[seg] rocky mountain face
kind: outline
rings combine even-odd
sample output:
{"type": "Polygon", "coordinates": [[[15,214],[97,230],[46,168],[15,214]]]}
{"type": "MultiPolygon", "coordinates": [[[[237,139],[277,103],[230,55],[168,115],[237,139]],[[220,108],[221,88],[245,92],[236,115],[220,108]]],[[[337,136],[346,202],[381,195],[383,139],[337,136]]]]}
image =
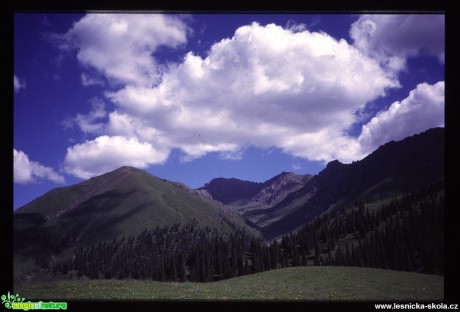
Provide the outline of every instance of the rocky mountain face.
{"type": "Polygon", "coordinates": [[[301,188],[313,175],[300,175],[288,172],[282,172],[282,173],[264,182],[253,182],[241,180],[233,178],[217,178],[212,180],[204,186],[196,190],[199,191],[204,191],[212,196],[212,198],[232,207],[241,212],[243,212],[252,207],[270,207],[282,200],[288,194],[301,188]]]}
{"type": "Polygon", "coordinates": [[[277,204],[282,200],[290,193],[296,191],[305,185],[308,180],[312,178],[312,175],[307,174],[305,175],[299,175],[294,173],[288,172],[284,172],[263,183],[264,187],[254,196],[251,198],[251,202],[257,204],[262,207],[270,207],[277,204]]]}

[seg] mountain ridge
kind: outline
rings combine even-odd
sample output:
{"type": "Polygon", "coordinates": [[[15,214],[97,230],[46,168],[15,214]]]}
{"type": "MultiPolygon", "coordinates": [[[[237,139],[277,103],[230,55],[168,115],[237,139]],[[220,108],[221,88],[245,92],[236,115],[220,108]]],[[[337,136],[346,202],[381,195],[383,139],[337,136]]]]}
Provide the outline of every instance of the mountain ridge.
{"type": "Polygon", "coordinates": [[[292,208],[289,216],[281,220],[277,220],[265,228],[265,235],[271,237],[281,235],[286,232],[291,231],[308,222],[325,211],[332,210],[358,200],[362,200],[368,197],[382,198],[406,191],[423,183],[439,179],[444,177],[444,128],[433,128],[421,133],[407,137],[399,141],[391,141],[381,146],[362,160],[347,164],[343,164],[338,161],[333,161],[328,164],[325,169],[308,181],[304,187],[288,196],[284,203],[280,203],[274,210],[280,210],[288,205],[295,199],[303,198],[302,203],[292,208]]]}
{"type": "MultiPolygon", "coordinates": [[[[254,199],[261,190],[279,177],[288,173],[283,173],[257,185],[258,189],[251,193],[238,196],[234,188],[225,186],[226,179],[219,179],[219,185],[212,185],[215,178],[201,188],[206,190],[215,198],[214,194],[218,194],[216,199],[225,198],[224,203],[233,209],[265,231],[264,236],[269,239],[273,239],[279,236],[292,231],[325,211],[332,210],[342,206],[367,197],[375,197],[382,198],[415,187],[419,183],[437,179],[444,176],[444,128],[433,128],[421,133],[412,135],[398,141],[391,141],[382,145],[363,159],[348,164],[344,164],[337,160],[330,161],[324,169],[315,176],[305,175],[309,177],[271,204],[264,205],[254,199]]],[[[233,178],[230,183],[245,185],[246,181],[233,178]]]]}
{"type": "Polygon", "coordinates": [[[291,172],[283,172],[263,182],[255,182],[233,178],[217,178],[213,179],[196,190],[204,190],[208,193],[215,199],[226,205],[232,205],[232,203],[243,200],[258,205],[267,205],[274,201],[282,199],[284,194],[273,194],[284,190],[291,191],[297,189],[313,176],[309,174],[302,175],[291,172]]]}

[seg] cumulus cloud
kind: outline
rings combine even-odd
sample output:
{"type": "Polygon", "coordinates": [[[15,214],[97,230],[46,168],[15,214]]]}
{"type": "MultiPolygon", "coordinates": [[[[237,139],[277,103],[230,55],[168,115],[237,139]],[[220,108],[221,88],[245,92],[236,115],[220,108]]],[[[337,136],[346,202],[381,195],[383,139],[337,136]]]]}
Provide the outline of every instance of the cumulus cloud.
{"type": "MultiPolygon", "coordinates": [[[[337,40],[325,33],[308,31],[303,25],[290,24],[285,28],[272,24],[264,26],[257,23],[239,27],[231,38],[225,38],[213,45],[204,58],[189,51],[181,62],[164,65],[156,63],[154,51],[160,43],[174,47],[185,42],[186,27],[181,20],[164,17],[157,19],[167,28],[151,31],[163,35],[155,39],[137,34],[137,30],[144,34],[142,25],[128,16],[96,15],[79,20],[65,36],[73,39],[74,48],[79,48],[78,59],[84,66],[90,66],[106,78],[121,83],[120,88],[105,91],[104,96],[116,106],[100,120],[94,109],[79,119],[79,127],[99,137],[68,148],[64,164],[64,171],[84,179],[122,165],[131,165],[143,168],[152,164],[164,162],[172,149],[180,149],[182,161],[189,161],[212,152],[220,153],[222,159],[242,159],[246,147],[270,148],[275,147],[293,155],[316,161],[328,161],[336,159],[346,162],[363,158],[381,138],[379,131],[372,121],[364,128],[362,136],[357,138],[348,137],[347,132],[357,120],[356,112],[364,110],[368,103],[386,95],[389,89],[401,87],[396,75],[383,66],[380,59],[369,53],[363,53],[363,44],[351,45],[344,40],[337,40]],[[108,49],[122,42],[132,42],[137,49],[108,49]],[[116,69],[118,60],[127,56],[131,57],[126,64],[116,69]],[[162,67],[161,78],[152,83],[156,70],[162,67]],[[98,54],[103,52],[111,61],[99,61],[98,54]],[[147,70],[140,71],[136,56],[147,70]],[[365,129],[376,129],[368,135],[365,129]],[[104,37],[102,44],[95,38],[104,37]],[[105,25],[105,27],[92,27],[88,25],[105,25]]],[[[397,120],[398,111],[386,119],[397,120]]],[[[414,101],[406,99],[400,103],[410,102],[411,108],[414,101]]],[[[140,19],[150,21],[149,16],[140,19]]],[[[410,114],[417,114],[416,110],[411,110],[410,114]]],[[[386,116],[382,111],[379,118],[386,116]]],[[[421,125],[424,117],[420,116],[421,125]]]]}
{"type": "Polygon", "coordinates": [[[363,15],[353,24],[350,30],[350,36],[354,41],[354,45],[365,53],[377,58],[388,68],[396,72],[405,69],[407,58],[423,54],[436,56],[440,62],[444,63],[445,51],[445,15],[424,14],[410,15],[403,14],[397,15],[383,14],[385,15],[363,15]]]}
{"type": "Polygon", "coordinates": [[[19,92],[20,90],[25,88],[26,86],[26,82],[22,80],[20,80],[15,74],[14,77],[14,90],[15,92],[19,92]]]}
{"type": "Polygon", "coordinates": [[[26,184],[36,182],[42,179],[49,180],[56,183],[63,184],[65,183],[64,177],[59,174],[49,167],[44,166],[36,162],[29,159],[28,155],[21,151],[14,149],[14,182],[20,184],[26,184]]]}
{"type": "Polygon", "coordinates": [[[125,165],[133,166],[139,168],[145,168],[154,163],[160,163],[166,160],[168,156],[168,151],[156,150],[153,146],[148,143],[143,143],[134,138],[128,138],[120,136],[100,136],[95,139],[81,143],[67,149],[67,153],[63,165],[63,170],[67,173],[83,179],[87,179],[93,176],[98,175],[125,165]]]}
{"type": "MultiPolygon", "coordinates": [[[[172,16],[157,14],[88,14],[73,25],[71,29],[64,35],[55,35],[51,38],[62,51],[76,51],[79,62],[90,69],[97,70],[113,83],[130,84],[148,86],[159,82],[161,72],[152,55],[158,47],[162,45],[172,47],[176,47],[186,42],[187,28],[179,16],[172,16]]],[[[84,74],[81,81],[85,85],[91,85],[100,83],[99,79],[84,74]]]]}
{"type": "Polygon", "coordinates": [[[415,89],[411,91],[408,97],[401,101],[394,102],[387,110],[379,113],[368,122],[363,128],[359,140],[362,149],[366,152],[370,152],[379,146],[391,140],[400,140],[408,136],[419,133],[433,127],[444,127],[445,114],[444,81],[441,81],[433,85],[422,83],[418,85],[415,89]]]}
{"type": "Polygon", "coordinates": [[[263,147],[277,146],[315,160],[328,160],[332,157],[329,149],[324,153],[316,153],[311,140],[304,140],[300,137],[317,137],[326,131],[336,137],[354,122],[354,111],[365,106],[367,102],[385,94],[387,89],[398,87],[400,82],[387,76],[374,60],[365,56],[344,40],[338,41],[326,34],[286,29],[272,24],[265,26],[255,23],[237,29],[234,36],[213,44],[206,59],[188,52],[181,64],[171,65],[163,75],[162,83],[152,88],[129,85],[115,92],[107,92],[106,96],[125,113],[143,120],[148,125],[167,134],[171,145],[177,147],[190,156],[200,156],[213,151],[235,152],[241,147],[252,145],[263,147]],[[295,144],[288,143],[294,136],[301,140],[295,144]]]}
{"type": "MultiPolygon", "coordinates": [[[[169,65],[158,85],[152,86],[130,82],[117,91],[107,91],[104,95],[118,107],[109,116],[105,130],[104,142],[115,136],[129,138],[144,146],[155,146],[155,151],[159,149],[161,157],[146,158],[144,165],[163,161],[172,148],[178,148],[184,153],[181,160],[188,161],[212,152],[220,152],[223,159],[237,159],[242,157],[242,150],[249,145],[265,148],[275,146],[295,155],[325,161],[335,158],[337,144],[323,144],[337,140],[354,121],[354,111],[364,107],[367,102],[385,95],[387,89],[399,87],[399,82],[385,73],[374,60],[364,55],[344,40],[338,41],[324,33],[309,32],[302,28],[286,29],[273,24],[265,26],[254,23],[237,29],[233,37],[224,39],[212,46],[206,59],[188,52],[181,63],[169,65]]],[[[100,150],[99,138],[69,149],[66,159],[66,172],[82,177],[89,176],[91,172],[102,172],[96,158],[71,157],[78,151],[85,150],[81,155],[88,155],[91,149],[100,150]],[[80,163],[91,167],[86,169],[78,168],[80,163]]],[[[116,150],[123,161],[129,161],[126,152],[116,150]]],[[[84,49],[92,50],[90,44],[84,49]]],[[[103,72],[107,77],[112,74],[103,72]]]]}

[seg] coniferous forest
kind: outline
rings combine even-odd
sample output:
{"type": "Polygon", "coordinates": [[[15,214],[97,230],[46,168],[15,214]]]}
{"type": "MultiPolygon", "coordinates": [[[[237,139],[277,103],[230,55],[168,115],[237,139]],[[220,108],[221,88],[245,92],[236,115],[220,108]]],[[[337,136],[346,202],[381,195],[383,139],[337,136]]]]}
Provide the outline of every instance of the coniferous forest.
{"type": "Polygon", "coordinates": [[[297,231],[272,242],[254,238],[243,229],[235,226],[232,234],[225,236],[214,229],[199,228],[193,219],[186,223],[146,230],[134,237],[124,237],[84,248],[76,249],[68,262],[56,264],[52,258],[40,257],[35,260],[37,264],[55,274],[68,274],[73,277],[85,277],[103,279],[119,278],[150,279],[159,281],[196,282],[208,282],[285,267],[317,265],[369,267],[443,275],[444,234],[444,181],[422,185],[415,189],[379,205],[373,205],[373,198],[368,198],[341,209],[323,214],[297,231]]]}

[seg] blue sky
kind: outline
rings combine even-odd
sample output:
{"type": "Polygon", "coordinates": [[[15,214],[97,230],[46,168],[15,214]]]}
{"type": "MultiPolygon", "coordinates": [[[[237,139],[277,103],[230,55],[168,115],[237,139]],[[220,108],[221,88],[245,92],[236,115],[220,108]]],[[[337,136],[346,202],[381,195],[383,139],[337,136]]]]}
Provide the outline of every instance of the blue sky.
{"type": "Polygon", "coordinates": [[[233,177],[253,181],[264,181],[283,171],[316,174],[331,160],[337,159],[345,163],[360,160],[384,143],[444,125],[444,75],[445,15],[213,14],[168,15],[152,14],[78,14],[18,13],[14,21],[14,210],[55,187],[67,186],[125,165],[141,168],[161,178],[183,182],[196,189],[215,177],[233,177]]]}

